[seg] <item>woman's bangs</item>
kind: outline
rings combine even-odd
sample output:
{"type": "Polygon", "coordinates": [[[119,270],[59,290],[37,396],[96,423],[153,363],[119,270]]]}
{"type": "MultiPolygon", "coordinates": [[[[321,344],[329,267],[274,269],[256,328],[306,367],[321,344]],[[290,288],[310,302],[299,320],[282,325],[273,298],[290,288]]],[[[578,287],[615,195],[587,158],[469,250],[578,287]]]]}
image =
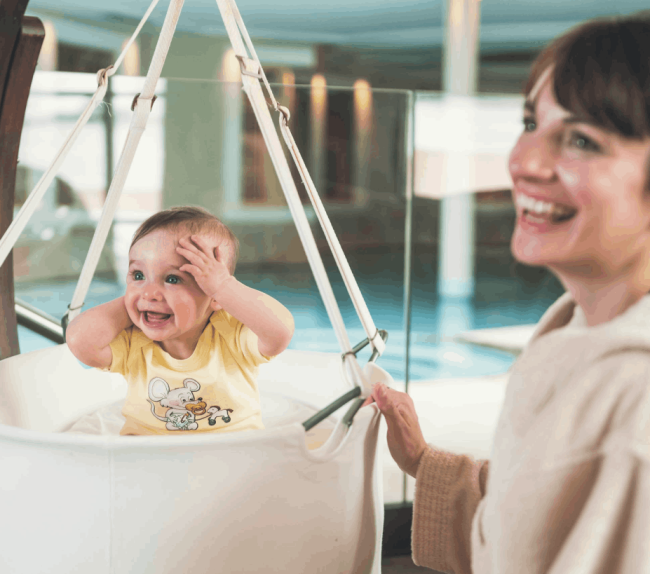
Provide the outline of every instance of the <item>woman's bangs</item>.
{"type": "Polygon", "coordinates": [[[630,47],[626,48],[624,39],[618,34],[601,33],[600,37],[584,36],[573,43],[556,63],[554,75],[554,90],[557,101],[560,105],[580,118],[593,122],[606,130],[630,138],[641,138],[648,133],[648,113],[645,96],[639,85],[641,79],[638,68],[638,50],[635,55],[630,54],[630,47]],[[630,55],[637,60],[630,61],[630,55]]]}

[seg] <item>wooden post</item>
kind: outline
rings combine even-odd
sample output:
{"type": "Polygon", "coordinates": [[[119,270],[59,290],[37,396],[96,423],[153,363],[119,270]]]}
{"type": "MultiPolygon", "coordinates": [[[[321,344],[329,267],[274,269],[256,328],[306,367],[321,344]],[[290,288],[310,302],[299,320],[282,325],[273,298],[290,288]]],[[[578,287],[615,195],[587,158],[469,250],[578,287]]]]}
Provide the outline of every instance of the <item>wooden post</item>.
{"type": "MultiPolygon", "coordinates": [[[[0,0],[0,200],[0,237],[4,234],[13,219],[16,172],[19,148],[27,100],[40,50],[45,34],[43,25],[39,19],[23,16],[29,0],[0,0]]],[[[14,302],[13,258],[11,253],[0,270],[0,360],[19,353],[17,323],[14,302]]]]}

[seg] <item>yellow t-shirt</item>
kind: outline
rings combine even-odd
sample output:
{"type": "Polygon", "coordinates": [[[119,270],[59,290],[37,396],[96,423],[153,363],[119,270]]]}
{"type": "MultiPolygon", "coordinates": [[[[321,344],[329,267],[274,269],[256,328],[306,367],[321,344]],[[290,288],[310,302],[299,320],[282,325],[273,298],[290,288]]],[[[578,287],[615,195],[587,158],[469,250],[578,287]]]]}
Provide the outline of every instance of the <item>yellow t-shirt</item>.
{"type": "Polygon", "coordinates": [[[183,360],[176,359],[163,350],[161,346],[147,338],[139,328],[133,326],[121,332],[110,344],[113,355],[110,371],[122,374],[128,381],[127,397],[122,412],[127,421],[119,434],[185,434],[189,432],[221,431],[225,432],[263,428],[257,380],[258,365],[270,360],[258,351],[258,337],[248,328],[225,311],[221,310],[212,314],[191,357],[183,360]]]}

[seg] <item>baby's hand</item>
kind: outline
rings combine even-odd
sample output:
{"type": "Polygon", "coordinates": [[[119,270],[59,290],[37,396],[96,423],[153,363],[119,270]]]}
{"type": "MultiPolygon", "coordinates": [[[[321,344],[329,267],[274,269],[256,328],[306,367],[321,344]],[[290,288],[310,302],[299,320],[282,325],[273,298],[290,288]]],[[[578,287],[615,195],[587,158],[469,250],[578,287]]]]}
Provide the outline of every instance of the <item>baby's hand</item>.
{"type": "Polygon", "coordinates": [[[203,237],[196,235],[185,237],[179,239],[178,253],[187,259],[189,263],[181,266],[180,270],[191,274],[199,286],[206,295],[216,300],[220,286],[232,276],[226,265],[220,260],[225,257],[220,252],[220,247],[215,247],[213,251],[203,237]]]}

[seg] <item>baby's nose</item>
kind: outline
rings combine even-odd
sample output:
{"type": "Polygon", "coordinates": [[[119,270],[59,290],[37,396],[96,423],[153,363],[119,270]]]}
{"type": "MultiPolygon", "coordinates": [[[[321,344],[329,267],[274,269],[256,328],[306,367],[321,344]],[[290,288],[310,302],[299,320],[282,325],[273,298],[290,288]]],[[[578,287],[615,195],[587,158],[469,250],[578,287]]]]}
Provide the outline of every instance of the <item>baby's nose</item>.
{"type": "Polygon", "coordinates": [[[143,295],[146,299],[151,300],[161,300],[162,296],[162,293],[159,288],[155,285],[149,285],[143,290],[143,295]]]}

